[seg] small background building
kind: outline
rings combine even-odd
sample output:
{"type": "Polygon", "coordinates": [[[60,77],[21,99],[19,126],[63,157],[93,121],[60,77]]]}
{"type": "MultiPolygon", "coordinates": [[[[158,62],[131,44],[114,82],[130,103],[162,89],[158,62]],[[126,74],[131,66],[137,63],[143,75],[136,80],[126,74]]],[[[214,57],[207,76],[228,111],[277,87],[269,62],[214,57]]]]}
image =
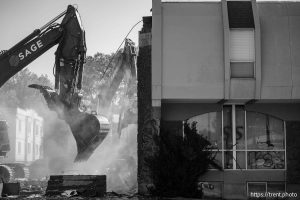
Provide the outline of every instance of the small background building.
{"type": "Polygon", "coordinates": [[[34,110],[24,110],[19,108],[9,109],[5,108],[1,108],[0,111],[2,119],[5,119],[7,122],[9,127],[9,131],[10,150],[7,155],[2,161],[4,163],[15,163],[13,162],[28,164],[36,160],[43,158],[42,142],[43,134],[43,118],[38,115],[34,110]]]}

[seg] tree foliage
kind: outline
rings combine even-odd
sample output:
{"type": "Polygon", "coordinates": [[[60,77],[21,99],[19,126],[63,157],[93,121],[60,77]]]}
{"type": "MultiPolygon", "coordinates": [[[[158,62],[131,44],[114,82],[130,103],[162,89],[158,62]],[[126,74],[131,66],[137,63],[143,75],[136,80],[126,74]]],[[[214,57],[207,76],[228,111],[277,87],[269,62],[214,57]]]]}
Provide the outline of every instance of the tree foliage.
{"type": "MultiPolygon", "coordinates": [[[[24,69],[18,73],[7,81],[0,89],[0,102],[3,106],[14,107],[27,108],[31,108],[37,104],[44,103],[44,99],[38,90],[33,89],[28,87],[28,85],[33,84],[38,84],[53,87],[53,85],[49,79],[48,75],[43,75],[39,76],[32,72],[27,69],[24,69]]],[[[95,108],[97,101],[97,96],[101,91],[101,87],[105,87],[107,80],[111,77],[113,70],[113,66],[116,64],[119,53],[123,50],[118,51],[120,52],[109,54],[97,53],[93,56],[87,56],[86,61],[84,68],[82,83],[83,103],[90,107],[95,108]]]]}
{"type": "Polygon", "coordinates": [[[115,54],[109,54],[97,53],[93,56],[89,56],[86,58],[86,62],[84,68],[82,87],[83,97],[83,103],[90,108],[90,109],[95,110],[97,103],[97,95],[101,92],[101,88],[106,87],[108,81],[112,75],[113,71],[113,66],[116,64],[118,56],[121,51],[121,50],[115,54]]]}
{"type": "MultiPolygon", "coordinates": [[[[37,107],[37,105],[41,105],[45,104],[44,100],[42,96],[39,91],[28,87],[28,85],[33,84],[38,84],[42,85],[53,86],[47,75],[41,75],[39,76],[34,73],[30,72],[28,69],[24,69],[8,80],[0,89],[0,101],[2,106],[12,107],[29,108],[37,107]]],[[[46,106],[41,106],[44,107],[46,106]]]]}
{"type": "MultiPolygon", "coordinates": [[[[48,86],[52,88],[54,87],[47,75],[38,75],[32,72],[27,69],[24,69],[18,73],[7,81],[0,89],[0,102],[2,106],[12,107],[29,108],[35,108],[37,105],[44,104],[46,105],[43,97],[38,90],[32,89],[27,86],[31,84],[36,84],[48,86]]],[[[95,106],[97,101],[97,95],[100,91],[101,85],[105,84],[106,80],[111,76],[112,71],[112,67],[116,61],[112,61],[108,67],[108,65],[114,54],[109,54],[97,53],[93,56],[87,56],[83,74],[82,90],[84,103],[90,106],[95,106]]]]}
{"type": "Polygon", "coordinates": [[[174,197],[178,196],[198,198],[202,198],[202,192],[198,185],[200,177],[206,173],[210,165],[217,169],[222,170],[222,167],[215,162],[215,154],[210,150],[211,143],[199,134],[197,133],[196,122],[191,123],[193,124],[184,123],[184,138],[181,136],[173,133],[166,129],[161,128],[159,136],[155,139],[159,146],[160,151],[157,155],[149,159],[147,162],[152,170],[154,176],[155,188],[149,191],[154,195],[159,196],[174,197]]]}

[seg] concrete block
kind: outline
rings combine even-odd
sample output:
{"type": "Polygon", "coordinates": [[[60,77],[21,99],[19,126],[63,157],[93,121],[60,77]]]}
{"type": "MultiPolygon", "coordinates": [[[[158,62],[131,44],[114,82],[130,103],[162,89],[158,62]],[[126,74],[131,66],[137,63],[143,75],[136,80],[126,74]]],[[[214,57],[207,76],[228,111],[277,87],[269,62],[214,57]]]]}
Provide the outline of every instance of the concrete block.
{"type": "Polygon", "coordinates": [[[50,176],[50,180],[48,181],[48,185],[46,191],[46,195],[48,196],[55,195],[59,195],[68,190],[76,190],[77,194],[88,197],[101,197],[105,195],[106,191],[106,176],[104,175],[61,175],[59,176],[50,176]]]}

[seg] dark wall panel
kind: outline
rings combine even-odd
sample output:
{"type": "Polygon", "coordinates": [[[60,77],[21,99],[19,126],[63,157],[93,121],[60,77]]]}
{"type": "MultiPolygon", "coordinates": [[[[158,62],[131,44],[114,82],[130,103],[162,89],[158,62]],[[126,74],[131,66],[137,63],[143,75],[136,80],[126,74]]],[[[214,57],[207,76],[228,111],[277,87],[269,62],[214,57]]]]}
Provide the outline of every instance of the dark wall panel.
{"type": "Polygon", "coordinates": [[[287,147],[286,145],[287,163],[287,182],[290,183],[296,183],[300,184],[300,121],[289,121],[287,122],[286,123],[286,141],[287,147]]]}

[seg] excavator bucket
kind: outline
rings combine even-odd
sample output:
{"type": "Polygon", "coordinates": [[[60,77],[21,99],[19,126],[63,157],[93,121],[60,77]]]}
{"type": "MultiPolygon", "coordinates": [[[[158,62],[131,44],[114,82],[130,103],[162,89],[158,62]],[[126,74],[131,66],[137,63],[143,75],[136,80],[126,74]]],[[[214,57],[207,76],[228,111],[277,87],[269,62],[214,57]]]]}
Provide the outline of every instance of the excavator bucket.
{"type": "Polygon", "coordinates": [[[28,86],[37,89],[42,93],[48,105],[49,109],[55,111],[60,119],[64,120],[69,126],[74,137],[77,145],[77,155],[75,159],[75,162],[88,160],[94,151],[102,142],[107,135],[109,130],[101,131],[100,124],[101,119],[97,115],[85,113],[75,108],[70,108],[65,105],[59,98],[58,94],[54,90],[49,87],[33,84],[28,86]]]}
{"type": "Polygon", "coordinates": [[[84,161],[88,159],[92,154],[96,148],[100,145],[106,136],[107,136],[108,132],[102,132],[100,126],[100,122],[97,116],[93,114],[90,114],[81,112],[74,110],[67,114],[65,119],[68,125],[69,125],[73,135],[76,141],[77,147],[77,155],[75,159],[75,162],[80,161],[84,161]]]}

